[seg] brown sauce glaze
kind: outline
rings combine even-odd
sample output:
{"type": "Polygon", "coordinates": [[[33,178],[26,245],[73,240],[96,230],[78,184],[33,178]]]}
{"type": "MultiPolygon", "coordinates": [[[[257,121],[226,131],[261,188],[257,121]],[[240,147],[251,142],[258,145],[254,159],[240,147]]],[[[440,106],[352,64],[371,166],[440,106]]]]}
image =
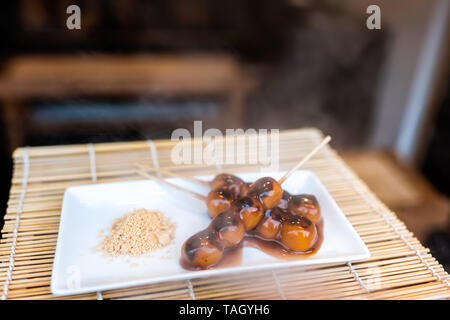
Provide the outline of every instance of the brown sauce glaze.
{"type": "MultiPolygon", "coordinates": [[[[242,253],[235,252],[237,247],[241,247],[245,233],[245,228],[243,223],[235,212],[228,210],[214,217],[207,228],[190,237],[184,244],[182,248],[182,254],[180,262],[183,268],[190,270],[208,269],[222,265],[227,265],[226,260],[231,258],[228,256],[238,256],[242,253]]],[[[237,261],[237,259],[230,260],[237,261]]]]}
{"type": "MultiPolygon", "coordinates": [[[[321,247],[324,237],[323,231],[324,225],[323,218],[316,225],[318,233],[318,237],[312,249],[306,252],[295,252],[284,247],[279,240],[266,240],[261,238],[254,234],[246,234],[242,242],[236,246],[231,248],[225,249],[223,253],[223,257],[219,263],[206,269],[214,269],[231,267],[241,265],[242,259],[242,251],[243,247],[250,247],[255,248],[269,255],[282,260],[296,260],[305,259],[315,254],[321,247]]],[[[184,269],[196,271],[199,270],[205,270],[205,268],[198,267],[194,267],[182,259],[180,259],[180,264],[184,269]]]]}
{"type": "Polygon", "coordinates": [[[318,201],[314,195],[306,194],[293,195],[290,200],[288,205],[288,209],[298,215],[307,217],[309,219],[316,224],[321,218],[320,211],[320,207],[318,201]]]}
{"type": "MultiPolygon", "coordinates": [[[[313,195],[292,195],[276,187],[271,178],[263,178],[252,184],[251,192],[248,197],[242,197],[235,199],[228,209],[216,215],[207,228],[188,239],[182,247],[181,266],[188,270],[200,270],[229,267],[242,264],[242,247],[251,247],[256,248],[271,256],[281,259],[289,260],[304,259],[316,253],[320,248],[324,239],[323,228],[324,222],[320,214],[320,206],[313,195]],[[263,210],[263,200],[271,201],[279,198],[270,209],[263,210]],[[254,225],[250,228],[246,227],[246,223],[254,225]],[[314,221],[307,216],[312,214],[314,221]],[[253,214],[259,212],[258,216],[253,214]],[[292,200],[296,198],[296,203],[292,200]]],[[[213,192],[217,200],[225,200],[229,195],[227,190],[220,189],[213,192]]]]}
{"type": "Polygon", "coordinates": [[[234,247],[226,249],[224,252],[223,258],[218,264],[213,267],[213,269],[226,268],[241,265],[242,261],[242,255],[244,243],[244,241],[242,241],[242,242],[234,247]]]}
{"type": "Polygon", "coordinates": [[[244,224],[246,231],[250,230],[256,227],[264,215],[264,211],[261,204],[257,199],[250,197],[241,197],[235,200],[232,205],[232,209],[237,213],[240,219],[244,224]]]}
{"type": "Polygon", "coordinates": [[[208,210],[208,214],[213,218],[219,214],[229,209],[234,198],[233,194],[227,189],[222,188],[220,189],[213,190],[208,193],[206,202],[208,210]]]}
{"type": "Polygon", "coordinates": [[[217,236],[217,240],[224,248],[228,248],[233,247],[237,245],[241,242],[245,235],[245,227],[243,223],[239,217],[233,210],[228,210],[218,215],[216,218],[214,218],[208,227],[215,231],[217,236]]]}
{"type": "Polygon", "coordinates": [[[281,209],[286,210],[288,209],[289,201],[291,201],[292,197],[292,195],[286,191],[283,190],[283,194],[281,199],[277,207],[281,209]]]}
{"type": "Polygon", "coordinates": [[[227,173],[217,175],[212,181],[211,184],[211,190],[220,189],[226,189],[230,191],[233,195],[235,197],[246,194],[248,188],[246,183],[238,177],[227,173]]]}
{"type": "Polygon", "coordinates": [[[182,257],[180,260],[180,264],[184,269],[193,271],[204,270],[224,268],[236,266],[241,265],[242,261],[242,249],[245,241],[241,241],[238,245],[224,250],[222,259],[216,264],[206,268],[203,268],[198,266],[194,266],[184,259],[182,257]]]}
{"type": "Polygon", "coordinates": [[[283,191],[281,187],[277,181],[272,178],[268,177],[264,177],[257,180],[249,186],[248,194],[249,196],[258,198],[265,209],[271,209],[277,205],[280,201],[282,199],[283,191]]]}
{"type": "Polygon", "coordinates": [[[267,254],[280,259],[290,260],[303,259],[308,257],[316,253],[320,248],[322,244],[323,240],[323,219],[321,219],[316,225],[318,236],[316,241],[312,248],[308,251],[304,252],[296,252],[285,248],[279,240],[266,240],[261,238],[254,234],[248,234],[244,239],[244,246],[256,248],[266,253],[267,254]]]}

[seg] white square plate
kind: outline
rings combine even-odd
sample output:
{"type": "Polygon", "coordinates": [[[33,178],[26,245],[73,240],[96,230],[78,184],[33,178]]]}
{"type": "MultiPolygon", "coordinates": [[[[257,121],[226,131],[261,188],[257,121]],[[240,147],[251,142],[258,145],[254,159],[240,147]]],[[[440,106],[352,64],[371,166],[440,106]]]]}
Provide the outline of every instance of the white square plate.
{"type": "MultiPolygon", "coordinates": [[[[205,203],[187,194],[156,181],[146,180],[70,187],[65,191],[51,282],[51,293],[58,295],[76,294],[174,280],[178,280],[247,271],[315,264],[343,262],[368,258],[370,254],[367,248],[326,189],[314,173],[304,170],[293,173],[283,184],[283,188],[292,194],[307,193],[314,194],[319,201],[324,220],[324,239],[321,247],[317,253],[305,259],[295,260],[280,260],[254,248],[244,247],[242,257],[242,264],[237,266],[200,271],[189,271],[182,268],[179,263],[181,246],[187,238],[206,227],[210,222],[205,203]],[[123,257],[111,258],[105,257],[95,248],[101,240],[99,234],[100,230],[108,231],[114,220],[137,208],[161,211],[176,223],[175,239],[172,244],[148,256],[136,258],[123,257]]],[[[283,172],[255,172],[238,175],[246,181],[253,181],[263,176],[281,177],[283,172]]],[[[174,178],[167,180],[207,195],[208,188],[174,178]]],[[[202,176],[201,179],[210,180],[213,176],[202,176]]]]}

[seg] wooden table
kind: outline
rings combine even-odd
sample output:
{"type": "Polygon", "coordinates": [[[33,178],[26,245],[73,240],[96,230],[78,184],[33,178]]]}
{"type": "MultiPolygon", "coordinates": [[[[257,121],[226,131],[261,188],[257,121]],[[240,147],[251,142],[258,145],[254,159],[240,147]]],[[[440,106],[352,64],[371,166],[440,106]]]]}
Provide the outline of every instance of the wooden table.
{"type": "MultiPolygon", "coordinates": [[[[203,299],[425,299],[450,298],[449,277],[439,263],[386,205],[382,203],[342,160],[331,147],[327,146],[307,162],[304,168],[311,170],[316,174],[333,197],[368,248],[371,254],[370,258],[360,261],[298,267],[194,279],[190,281],[177,281],[64,297],[66,299],[203,299]]],[[[137,162],[152,164],[158,163],[163,168],[185,175],[213,174],[217,172],[216,165],[174,165],[170,159],[172,149],[176,142],[165,140],[155,141],[155,148],[151,148],[146,141],[84,145],[20,148],[14,154],[14,172],[5,222],[0,243],[0,287],[8,299],[54,299],[49,288],[53,260],[58,233],[62,197],[67,187],[86,184],[142,179],[137,173],[133,164],[137,162]]],[[[281,170],[287,170],[323,139],[322,133],[314,129],[280,131],[279,157],[281,170]]],[[[261,169],[260,165],[223,165],[222,170],[236,173],[261,169]]]]}
{"type": "Polygon", "coordinates": [[[220,96],[226,99],[224,123],[233,128],[241,128],[246,97],[255,84],[239,63],[230,56],[222,55],[127,55],[121,56],[88,55],[84,56],[29,56],[17,57],[7,62],[4,70],[0,77],[0,98],[3,103],[3,110],[10,149],[23,145],[24,136],[27,131],[26,102],[35,99],[89,97],[132,97],[155,96],[172,97],[197,96],[220,96]]]}
{"type": "Polygon", "coordinates": [[[426,180],[423,176],[415,170],[401,163],[392,153],[384,151],[356,151],[352,152],[343,153],[342,156],[349,165],[373,191],[390,209],[395,211],[420,241],[426,241],[431,231],[445,231],[450,232],[450,202],[449,198],[437,192],[426,180]]]}

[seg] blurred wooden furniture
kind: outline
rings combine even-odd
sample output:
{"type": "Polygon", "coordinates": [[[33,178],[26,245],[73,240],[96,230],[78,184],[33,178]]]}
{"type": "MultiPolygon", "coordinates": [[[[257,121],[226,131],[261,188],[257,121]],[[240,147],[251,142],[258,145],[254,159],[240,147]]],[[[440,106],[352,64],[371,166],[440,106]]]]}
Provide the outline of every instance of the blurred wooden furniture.
{"type": "Polygon", "coordinates": [[[424,242],[431,231],[441,230],[445,230],[449,224],[450,220],[450,203],[449,199],[439,193],[427,182],[425,178],[416,171],[401,164],[392,153],[380,151],[374,152],[363,151],[359,152],[342,153],[342,156],[346,162],[390,209],[395,211],[408,227],[417,237],[420,241],[424,242]]]}
{"type": "Polygon", "coordinates": [[[26,102],[35,99],[89,97],[167,96],[172,97],[189,96],[220,96],[226,98],[225,122],[228,126],[238,128],[241,124],[246,96],[254,83],[235,59],[225,55],[158,55],[130,55],[118,56],[91,55],[87,56],[25,56],[15,58],[6,63],[5,69],[0,77],[0,98],[3,103],[3,111],[10,148],[12,150],[23,144],[26,131],[26,102]]]}

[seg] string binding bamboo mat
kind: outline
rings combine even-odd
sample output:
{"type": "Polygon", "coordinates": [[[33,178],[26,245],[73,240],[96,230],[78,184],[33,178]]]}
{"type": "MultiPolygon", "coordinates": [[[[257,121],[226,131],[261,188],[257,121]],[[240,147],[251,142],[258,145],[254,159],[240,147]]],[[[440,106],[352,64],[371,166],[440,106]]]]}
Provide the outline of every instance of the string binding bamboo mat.
{"type": "MultiPolygon", "coordinates": [[[[49,287],[59,225],[61,205],[64,192],[67,187],[77,185],[141,179],[135,172],[133,164],[139,162],[161,167],[186,175],[213,174],[220,170],[235,173],[260,169],[258,165],[224,165],[220,166],[188,165],[176,166],[172,164],[170,154],[175,142],[167,140],[104,144],[22,148],[14,152],[14,168],[11,191],[0,244],[0,287],[2,299],[223,299],[433,299],[450,297],[449,277],[442,267],[405,226],[366,186],[345,164],[331,147],[327,146],[306,163],[304,168],[313,170],[327,188],[372,253],[368,260],[334,264],[296,267],[292,268],[162,283],[74,296],[53,297],[49,287]]],[[[312,149],[324,136],[317,129],[300,129],[280,132],[279,156],[280,170],[287,170],[312,149]]]]}

